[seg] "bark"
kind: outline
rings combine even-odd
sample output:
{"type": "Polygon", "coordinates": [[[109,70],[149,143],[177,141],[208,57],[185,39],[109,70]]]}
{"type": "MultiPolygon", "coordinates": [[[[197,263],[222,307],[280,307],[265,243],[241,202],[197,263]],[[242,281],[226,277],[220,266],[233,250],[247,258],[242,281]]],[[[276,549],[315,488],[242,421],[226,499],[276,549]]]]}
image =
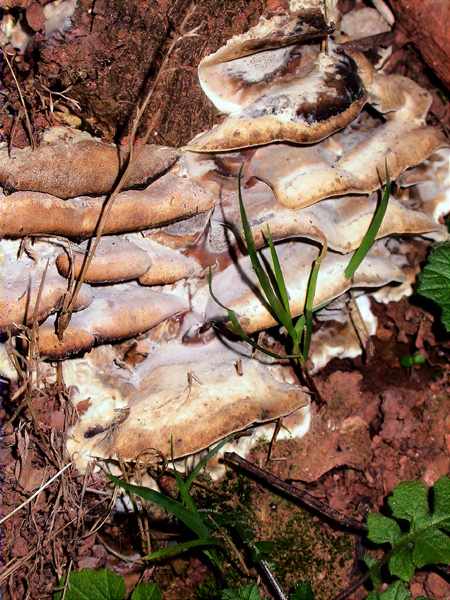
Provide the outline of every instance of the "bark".
{"type": "Polygon", "coordinates": [[[413,43],[421,53],[425,60],[448,89],[450,88],[450,0],[391,0],[391,4],[399,23],[413,43]]]}

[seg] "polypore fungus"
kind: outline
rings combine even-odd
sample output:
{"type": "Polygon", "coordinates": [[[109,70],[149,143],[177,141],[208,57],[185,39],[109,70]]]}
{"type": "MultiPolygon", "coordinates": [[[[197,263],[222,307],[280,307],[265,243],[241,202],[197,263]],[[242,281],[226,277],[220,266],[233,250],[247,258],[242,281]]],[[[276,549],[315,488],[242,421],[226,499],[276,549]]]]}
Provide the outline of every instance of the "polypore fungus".
{"type": "MultiPolygon", "coordinates": [[[[110,234],[139,231],[207,211],[214,205],[214,200],[209,191],[201,187],[189,176],[183,164],[178,163],[170,171],[156,180],[143,190],[129,190],[119,193],[113,203],[103,230],[103,234],[110,234]]],[[[66,200],[44,193],[23,191],[0,197],[0,237],[18,237],[48,234],[65,236],[71,238],[87,238],[93,236],[105,203],[105,197],[91,197],[85,196],[66,200]]]]}
{"type": "MultiPolygon", "coordinates": [[[[52,247],[49,253],[40,253],[38,248],[28,250],[32,256],[23,250],[20,254],[21,247],[19,242],[14,241],[0,240],[0,262],[1,274],[0,297],[0,335],[8,330],[13,330],[22,325],[31,325],[34,321],[39,322],[46,318],[49,314],[59,309],[68,290],[68,285],[66,280],[58,274],[55,265],[55,256],[58,250],[52,247]]],[[[73,310],[79,310],[89,305],[92,300],[90,289],[86,286],[82,286],[73,310]]]]}
{"type": "Polygon", "coordinates": [[[149,330],[156,325],[172,316],[182,314],[188,310],[188,305],[177,296],[147,289],[131,284],[123,284],[110,287],[93,289],[94,297],[90,305],[85,309],[73,315],[68,326],[60,340],[57,334],[53,317],[49,319],[39,328],[39,349],[42,357],[54,360],[63,359],[89,350],[96,344],[131,338],[149,330]]]}
{"type": "MultiPolygon", "coordinates": [[[[170,342],[138,369],[140,379],[134,378],[138,388],[128,396],[129,414],[122,424],[110,430],[115,414],[110,410],[110,424],[102,426],[110,435],[95,435],[95,420],[87,414],[72,431],[69,447],[74,448],[89,444],[91,456],[112,457],[124,460],[134,460],[152,447],[168,456],[172,451],[175,458],[198,453],[229,434],[247,429],[251,425],[272,421],[278,417],[290,415],[308,406],[308,396],[300,386],[282,380],[282,367],[263,364],[248,357],[248,351],[243,344],[228,348],[217,339],[205,345],[185,346],[176,341],[170,342]]],[[[303,410],[298,416],[298,426],[308,427],[309,410],[303,410]]]]}
{"type": "MultiPolygon", "coordinates": [[[[110,192],[123,166],[126,150],[100,141],[83,132],[63,127],[55,127],[45,133],[37,150],[12,148],[11,152],[6,146],[0,149],[0,186],[9,191],[33,191],[47,193],[64,199],[87,194],[104,194],[110,192]]],[[[144,184],[153,178],[160,175],[174,164],[178,155],[177,151],[171,148],[153,145],[145,145],[138,148],[125,184],[130,187],[144,184]]]]}
{"type": "MultiPolygon", "coordinates": [[[[310,362],[316,371],[333,358],[355,357],[377,328],[370,301],[388,302],[410,294],[427,239],[444,240],[449,236],[442,217],[450,210],[450,151],[443,133],[425,122],[431,101],[429,93],[405,77],[380,73],[350,44],[337,44],[329,36],[340,21],[335,2],[329,3],[328,21],[323,14],[320,0],[290,0],[290,12],[262,20],[246,34],[236,37],[199,64],[200,85],[217,108],[228,115],[221,124],[196,137],[182,153],[167,148],[143,147],[123,191],[115,198],[96,252],[86,272],[76,308],[62,337],[56,334],[55,321],[70,282],[79,276],[121,161],[121,151],[77,132],[45,142],[35,154],[16,150],[0,170],[0,179],[12,194],[0,196],[0,237],[63,236],[49,244],[22,242],[27,254],[16,260],[19,241],[2,241],[4,284],[0,292],[0,333],[34,319],[40,322],[37,339],[42,358],[60,362],[74,404],[86,409],[68,435],[68,450],[82,470],[91,458],[137,461],[155,451],[179,458],[199,454],[220,438],[282,417],[296,436],[308,430],[311,415],[308,396],[286,363],[276,364],[225,334],[221,337],[211,325],[229,318],[224,306],[233,310],[248,335],[279,325],[264,302],[243,241],[238,185],[257,247],[265,260],[270,262],[266,236],[270,228],[284,276],[292,316],[302,316],[312,267],[326,238],[328,250],[321,263],[316,286],[310,362]],[[388,178],[395,181],[376,241],[352,277],[345,276],[349,261],[362,242],[374,216],[382,189],[388,178]],[[222,307],[211,296],[206,277],[211,266],[213,292],[222,307]]],[[[253,434],[236,442],[239,451],[247,452],[257,435],[253,434]]],[[[350,15],[342,23],[355,39],[350,15]]],[[[0,353],[0,369],[6,368],[4,353],[0,353]]],[[[336,40],[345,41],[344,30],[336,40]]]]}
{"type": "Polygon", "coordinates": [[[306,8],[293,15],[276,16],[269,20],[263,19],[245,34],[235,37],[215,53],[202,60],[199,67],[200,84],[208,97],[219,110],[230,115],[219,125],[195,138],[187,147],[192,150],[206,152],[235,149],[281,141],[300,143],[316,142],[348,124],[359,114],[367,99],[366,91],[353,57],[343,46],[335,47],[330,43],[328,53],[321,52],[321,43],[331,31],[316,3],[316,8],[306,8]]]}

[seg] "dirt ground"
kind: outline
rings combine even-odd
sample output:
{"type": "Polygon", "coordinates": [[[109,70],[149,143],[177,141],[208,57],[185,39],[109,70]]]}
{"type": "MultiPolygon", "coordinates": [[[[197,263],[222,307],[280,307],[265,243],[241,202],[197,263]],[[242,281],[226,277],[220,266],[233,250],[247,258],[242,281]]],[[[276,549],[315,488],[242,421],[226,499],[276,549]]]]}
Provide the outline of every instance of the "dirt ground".
{"type": "MultiPolygon", "coordinates": [[[[368,512],[380,509],[397,482],[420,478],[430,485],[450,470],[450,341],[440,328],[434,311],[414,297],[394,304],[372,304],[379,323],[371,354],[355,360],[335,360],[313,378],[324,404],[314,407],[313,429],[301,440],[276,442],[267,463],[267,444],[259,444],[249,460],[310,493],[342,514],[363,522],[368,512]],[[426,357],[426,364],[407,369],[400,365],[400,358],[418,351],[426,357]]],[[[46,126],[59,123],[78,124],[107,140],[126,141],[128,120],[138,99],[151,88],[155,90],[142,126],[157,142],[178,147],[219,119],[197,84],[196,66],[201,58],[217,48],[232,35],[246,30],[265,9],[275,10],[277,3],[260,0],[186,0],[128,1],[80,0],[74,16],[75,26],[63,34],[46,40],[38,18],[46,1],[26,2],[32,41],[18,64],[18,75],[31,117],[32,133],[37,139],[46,126]]],[[[101,470],[81,476],[70,466],[57,480],[2,525],[0,583],[4,600],[50,598],[55,587],[72,569],[108,567],[123,575],[129,590],[139,581],[157,581],[164,593],[164,600],[203,600],[219,598],[217,580],[198,553],[156,566],[144,565],[139,556],[162,543],[180,540],[180,532],[171,520],[132,514],[114,515],[110,512],[115,500],[101,470]]],[[[256,540],[272,540],[275,549],[270,558],[272,570],[286,591],[300,580],[310,581],[318,600],[331,600],[357,577],[363,549],[360,535],[341,529],[243,475],[228,468],[226,478],[217,484],[203,478],[196,492],[201,506],[240,514],[251,525],[256,540]]],[[[65,467],[64,435],[77,416],[65,390],[52,385],[33,392],[30,402],[21,404],[20,390],[10,389],[7,381],[0,381],[0,418],[3,423],[0,453],[1,473],[1,515],[6,515],[32,495],[40,485],[65,467]]],[[[433,92],[432,121],[450,127],[448,94],[400,28],[391,39],[394,48],[388,69],[410,76],[433,92]]],[[[3,62],[0,136],[11,145],[24,146],[30,142],[18,91],[7,67],[3,62]]],[[[450,600],[450,577],[441,571],[420,571],[411,586],[414,597],[425,595],[438,600],[450,600]]],[[[258,573],[246,570],[236,559],[227,585],[256,581],[258,573]]],[[[361,588],[347,597],[354,600],[365,598],[368,592],[361,588]]],[[[342,3],[348,9],[355,4],[350,0],[342,3]]],[[[16,11],[22,10],[20,2],[13,2],[16,11]]]]}

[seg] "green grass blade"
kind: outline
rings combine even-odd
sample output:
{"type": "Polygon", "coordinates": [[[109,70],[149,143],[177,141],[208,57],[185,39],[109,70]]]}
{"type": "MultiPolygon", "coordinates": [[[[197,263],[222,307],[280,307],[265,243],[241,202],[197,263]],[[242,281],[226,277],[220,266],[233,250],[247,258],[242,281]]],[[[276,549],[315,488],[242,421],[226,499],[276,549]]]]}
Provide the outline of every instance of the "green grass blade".
{"type": "Polygon", "coordinates": [[[173,470],[173,475],[175,479],[179,493],[180,498],[183,505],[190,511],[194,513],[198,513],[198,511],[194,501],[189,493],[189,489],[186,485],[185,481],[177,471],[174,459],[173,436],[171,436],[170,444],[171,450],[171,459],[173,470]]]}
{"type": "Polygon", "coordinates": [[[200,472],[207,464],[220,450],[224,445],[228,443],[232,440],[234,436],[230,435],[225,438],[218,443],[212,448],[208,452],[206,456],[202,459],[198,463],[189,475],[185,481],[185,485],[189,491],[193,483],[198,476],[200,472]]]}
{"type": "Polygon", "coordinates": [[[322,246],[319,255],[315,261],[314,261],[307,287],[306,297],[304,311],[305,322],[304,326],[303,349],[303,357],[305,361],[307,360],[309,353],[312,335],[313,321],[313,316],[314,300],[316,292],[318,276],[321,264],[322,261],[327,252],[327,245],[326,240],[322,240],[322,246]]]}
{"type": "Polygon", "coordinates": [[[227,311],[227,319],[232,324],[228,328],[231,332],[239,337],[250,345],[255,349],[271,357],[279,360],[288,359],[302,359],[302,354],[289,354],[281,355],[270,351],[257,343],[245,333],[239,321],[235,312],[224,305],[216,298],[212,289],[212,275],[211,270],[209,270],[208,281],[209,289],[212,299],[222,308],[227,311]]]}
{"type": "Polygon", "coordinates": [[[376,237],[383,221],[387,208],[391,190],[391,183],[386,165],[386,182],[383,189],[382,195],[374,214],[368,229],[359,247],[353,255],[345,270],[345,276],[348,280],[352,278],[369,251],[376,239],[376,237]]]}
{"type": "Polygon", "coordinates": [[[179,555],[192,549],[201,547],[218,546],[218,542],[211,538],[199,538],[197,539],[177,544],[174,546],[170,546],[153,552],[143,557],[145,560],[152,561],[169,559],[179,555]]]}
{"type": "Polygon", "coordinates": [[[239,171],[238,186],[238,192],[240,212],[246,247],[252,266],[266,300],[266,307],[273,317],[288,329],[290,319],[282,303],[279,299],[271,284],[270,278],[265,271],[259,259],[251,229],[247,216],[242,195],[241,184],[243,165],[239,171]]]}
{"type": "Polygon", "coordinates": [[[289,301],[289,297],[284,277],[281,266],[276,249],[274,245],[272,235],[268,226],[267,231],[266,240],[269,246],[272,261],[273,269],[280,298],[284,306],[286,312],[292,320],[289,301]]]}
{"type": "Polygon", "coordinates": [[[188,510],[182,503],[171,498],[159,492],[146,487],[129,484],[115,476],[109,475],[111,481],[122,488],[126,491],[134,494],[142,498],[147,501],[153,502],[178,518],[183,524],[200,538],[208,538],[212,529],[203,519],[201,515],[197,512],[194,513],[188,510]]]}

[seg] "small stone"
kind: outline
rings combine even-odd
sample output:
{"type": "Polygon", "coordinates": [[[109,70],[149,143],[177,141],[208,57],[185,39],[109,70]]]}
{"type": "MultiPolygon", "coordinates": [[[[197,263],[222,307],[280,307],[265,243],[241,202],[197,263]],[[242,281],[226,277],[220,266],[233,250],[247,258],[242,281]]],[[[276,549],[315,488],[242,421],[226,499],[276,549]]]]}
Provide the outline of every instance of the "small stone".
{"type": "Polygon", "coordinates": [[[37,32],[44,29],[45,23],[45,18],[43,8],[37,3],[32,3],[27,9],[25,14],[27,23],[31,29],[37,32]]]}
{"type": "Polygon", "coordinates": [[[435,600],[447,600],[450,596],[450,585],[441,577],[435,573],[430,573],[426,581],[425,586],[427,593],[431,595],[435,600]]]}
{"type": "Polygon", "coordinates": [[[432,486],[440,477],[449,473],[450,467],[450,457],[443,455],[441,455],[434,458],[431,463],[427,466],[424,474],[423,479],[428,486],[432,486]]]}

